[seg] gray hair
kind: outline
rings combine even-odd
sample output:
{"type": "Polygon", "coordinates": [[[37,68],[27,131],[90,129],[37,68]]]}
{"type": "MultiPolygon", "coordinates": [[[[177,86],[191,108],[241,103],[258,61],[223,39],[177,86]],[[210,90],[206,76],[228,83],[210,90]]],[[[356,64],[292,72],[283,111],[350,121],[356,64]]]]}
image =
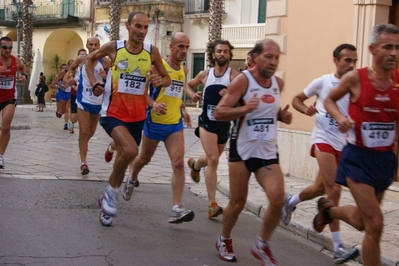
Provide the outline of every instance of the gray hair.
{"type": "Polygon", "coordinates": [[[392,24],[381,24],[374,26],[371,34],[369,40],[369,44],[375,46],[380,42],[380,35],[383,33],[395,34],[399,34],[399,28],[396,26],[392,24]]]}

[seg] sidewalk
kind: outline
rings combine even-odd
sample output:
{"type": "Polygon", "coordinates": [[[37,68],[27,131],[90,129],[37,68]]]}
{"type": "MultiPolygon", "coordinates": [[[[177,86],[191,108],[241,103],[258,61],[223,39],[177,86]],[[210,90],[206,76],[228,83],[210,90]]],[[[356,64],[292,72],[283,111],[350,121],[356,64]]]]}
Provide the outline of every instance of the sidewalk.
{"type": "MultiPolygon", "coordinates": [[[[70,134],[62,129],[64,120],[55,118],[55,106],[48,106],[44,113],[35,113],[36,107],[32,105],[18,106],[12,126],[11,139],[5,155],[5,170],[0,170],[0,177],[15,178],[44,179],[73,179],[91,181],[107,181],[112,164],[104,163],[104,152],[111,139],[100,126],[89,144],[88,163],[91,171],[88,176],[82,177],[79,172],[80,161],[78,146],[78,127],[75,127],[75,134],[70,134]]],[[[385,225],[381,245],[383,260],[382,265],[391,266],[399,266],[399,187],[396,183],[387,194],[382,205],[385,219],[385,225]]],[[[323,245],[328,249],[332,250],[331,234],[327,226],[321,235],[312,228],[312,221],[316,211],[316,199],[298,205],[288,226],[281,226],[294,233],[323,245]]],[[[164,145],[160,144],[152,161],[149,165],[144,168],[139,177],[142,184],[149,183],[170,183],[171,171],[170,163],[164,145]]],[[[265,194],[254,178],[250,179],[249,195],[246,207],[248,211],[262,217],[268,205],[265,194]]],[[[194,135],[199,109],[193,108],[187,108],[193,120],[193,128],[185,128],[185,136],[186,158],[193,157],[197,158],[203,151],[199,139],[194,135]]],[[[218,171],[218,188],[217,199],[221,206],[225,207],[228,202],[229,189],[227,160],[226,154],[222,154],[218,171]]],[[[343,240],[347,245],[360,247],[364,234],[341,222],[341,232],[343,240]]],[[[287,175],[285,179],[285,185],[286,193],[295,194],[313,182],[287,175]]],[[[186,183],[192,192],[201,197],[206,198],[206,189],[204,181],[204,171],[201,171],[201,181],[197,184],[192,181],[186,167],[186,183]]],[[[341,204],[353,204],[353,200],[348,190],[343,188],[341,199],[341,204]]],[[[206,214],[206,205],[202,213],[206,214]]]]}

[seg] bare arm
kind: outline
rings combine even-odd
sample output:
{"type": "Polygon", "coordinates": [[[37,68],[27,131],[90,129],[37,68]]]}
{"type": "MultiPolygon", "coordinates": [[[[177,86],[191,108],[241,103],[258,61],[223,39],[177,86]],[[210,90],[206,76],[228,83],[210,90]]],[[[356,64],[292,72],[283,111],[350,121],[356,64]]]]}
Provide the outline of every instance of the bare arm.
{"type": "Polygon", "coordinates": [[[22,62],[18,57],[16,57],[16,61],[18,68],[18,70],[20,74],[19,78],[21,83],[25,83],[27,79],[26,72],[26,68],[24,64],[22,62]]]}
{"type": "Polygon", "coordinates": [[[63,84],[61,84],[61,79],[62,81],[66,73],[65,71],[61,71],[60,73],[55,76],[51,84],[50,85],[51,88],[58,88],[55,86],[57,86],[62,89],[64,88],[63,84]]]}
{"type": "MultiPolygon", "coordinates": [[[[277,117],[278,120],[286,124],[291,124],[292,120],[292,114],[289,110],[288,112],[289,106],[289,104],[288,104],[283,108],[285,109],[281,109],[281,106],[280,108],[277,117]]],[[[284,82],[281,78],[277,77],[278,83],[279,83],[280,93],[281,94],[284,89],[284,82]]]]}
{"type": "Polygon", "coordinates": [[[351,95],[351,101],[356,101],[360,92],[360,84],[359,77],[357,71],[351,71],[343,76],[338,86],[333,89],[329,94],[325,100],[324,105],[327,111],[337,122],[339,126],[339,130],[343,133],[349,130],[352,126],[353,121],[340,112],[336,102],[343,97],[348,93],[352,94],[351,95]]]}
{"type": "Polygon", "coordinates": [[[94,84],[98,83],[102,84],[102,81],[98,81],[95,79],[94,72],[95,63],[98,59],[103,58],[107,56],[111,56],[111,59],[114,58],[116,51],[116,44],[114,40],[103,45],[97,50],[89,54],[86,58],[85,67],[87,75],[91,85],[93,86],[94,84]]]}
{"type": "Polygon", "coordinates": [[[151,83],[156,87],[164,86],[165,87],[170,85],[171,83],[171,79],[166,70],[163,64],[158,48],[154,46],[152,46],[152,52],[151,56],[153,61],[152,62],[155,68],[157,73],[156,74],[152,74],[149,78],[150,82],[151,83]]]}
{"type": "Polygon", "coordinates": [[[240,75],[236,78],[228,85],[226,93],[220,101],[215,110],[215,116],[216,120],[223,121],[231,121],[241,117],[251,112],[257,108],[259,103],[259,99],[256,94],[254,95],[246,105],[242,106],[234,107],[245,93],[248,85],[248,81],[245,75],[240,75]]]}
{"type": "Polygon", "coordinates": [[[76,70],[84,61],[86,57],[81,55],[82,56],[78,56],[74,61],[74,62],[69,68],[66,74],[64,75],[63,80],[66,83],[71,86],[73,86],[75,83],[74,76],[75,78],[76,70]]]}
{"type": "Polygon", "coordinates": [[[194,101],[192,102],[196,102],[201,99],[201,92],[194,92],[194,88],[201,84],[204,84],[209,70],[204,70],[206,71],[200,71],[195,78],[194,78],[187,83],[185,87],[185,93],[194,101]]]}
{"type": "Polygon", "coordinates": [[[295,110],[296,110],[299,112],[308,116],[312,116],[316,113],[318,112],[314,104],[308,106],[304,104],[304,101],[308,99],[309,99],[304,93],[303,91],[295,96],[294,96],[294,97],[291,103],[295,110]]]}

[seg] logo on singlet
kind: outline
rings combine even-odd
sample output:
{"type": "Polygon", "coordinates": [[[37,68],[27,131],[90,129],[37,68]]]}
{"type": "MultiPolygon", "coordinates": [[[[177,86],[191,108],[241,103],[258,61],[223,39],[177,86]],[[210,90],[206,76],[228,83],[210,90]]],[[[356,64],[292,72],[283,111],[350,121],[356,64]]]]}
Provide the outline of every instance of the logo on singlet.
{"type": "Polygon", "coordinates": [[[273,103],[275,100],[275,98],[271,95],[266,94],[261,97],[262,102],[267,103],[273,103]]]}
{"type": "Polygon", "coordinates": [[[382,102],[385,102],[390,101],[390,98],[388,94],[382,95],[383,94],[378,94],[375,96],[375,100],[382,102]]]}

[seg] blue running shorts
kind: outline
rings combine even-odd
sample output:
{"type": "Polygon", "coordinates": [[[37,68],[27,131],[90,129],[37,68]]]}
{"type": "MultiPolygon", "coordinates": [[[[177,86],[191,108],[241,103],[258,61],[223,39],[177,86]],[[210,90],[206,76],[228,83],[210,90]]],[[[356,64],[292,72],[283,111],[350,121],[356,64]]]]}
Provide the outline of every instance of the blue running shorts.
{"type": "Polygon", "coordinates": [[[61,100],[66,101],[68,101],[70,98],[71,94],[70,92],[66,92],[62,90],[58,90],[58,95],[60,102],[61,100]]]}
{"type": "Polygon", "coordinates": [[[391,184],[395,178],[397,166],[397,159],[395,155],[392,151],[382,152],[359,147],[352,144],[347,144],[343,149],[336,176],[336,182],[347,187],[346,177],[358,182],[360,182],[372,186],[375,190],[375,194],[379,194],[385,191],[391,184]]]}
{"type": "Polygon", "coordinates": [[[95,114],[95,115],[100,113],[102,105],[94,105],[87,103],[82,103],[76,100],[77,107],[80,109],[90,113],[91,114],[95,114]]]}
{"type": "Polygon", "coordinates": [[[118,126],[122,126],[126,127],[130,134],[132,135],[136,142],[137,146],[139,146],[141,142],[142,135],[142,131],[144,120],[141,121],[128,123],[112,117],[100,117],[100,121],[99,119],[101,125],[110,137],[112,138],[111,133],[114,128],[118,126]]]}
{"type": "Polygon", "coordinates": [[[182,120],[180,120],[180,122],[176,124],[161,124],[152,122],[148,120],[146,120],[144,124],[144,134],[148,139],[157,140],[165,142],[166,138],[170,135],[176,132],[183,130],[184,126],[182,120]]]}

